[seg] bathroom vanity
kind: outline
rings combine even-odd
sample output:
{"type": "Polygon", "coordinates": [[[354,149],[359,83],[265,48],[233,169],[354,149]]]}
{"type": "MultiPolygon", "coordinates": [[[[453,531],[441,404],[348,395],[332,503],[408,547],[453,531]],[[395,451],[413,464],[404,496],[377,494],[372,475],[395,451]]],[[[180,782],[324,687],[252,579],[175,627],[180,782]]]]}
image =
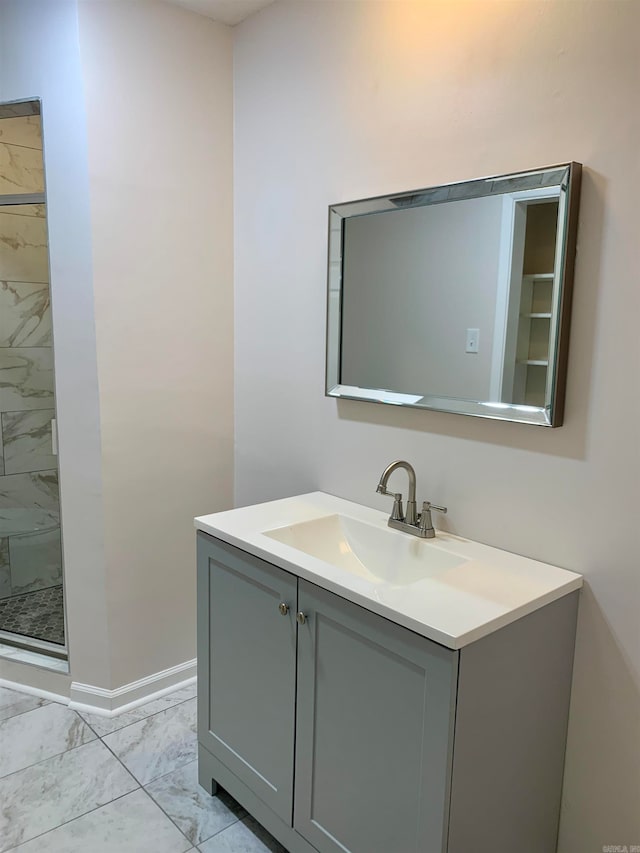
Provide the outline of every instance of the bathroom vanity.
{"type": "Polygon", "coordinates": [[[318,492],[198,518],[198,720],[200,784],[212,794],[220,783],[292,853],[490,853],[553,853],[556,847],[580,575],[441,532],[433,540],[421,540],[387,528],[386,514],[318,492]]]}

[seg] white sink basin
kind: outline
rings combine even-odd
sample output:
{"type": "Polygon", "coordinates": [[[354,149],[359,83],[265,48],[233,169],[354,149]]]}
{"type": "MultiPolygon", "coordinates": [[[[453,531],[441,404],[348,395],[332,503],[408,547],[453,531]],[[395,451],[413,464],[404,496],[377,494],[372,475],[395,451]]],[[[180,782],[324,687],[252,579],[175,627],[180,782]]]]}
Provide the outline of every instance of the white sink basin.
{"type": "Polygon", "coordinates": [[[576,574],[439,530],[434,540],[426,540],[386,527],[389,514],[321,492],[306,494],[199,517],[195,522],[198,529],[326,590],[347,599],[451,649],[459,649],[582,586],[582,578],[576,574]]]}
{"type": "Polygon", "coordinates": [[[431,541],[379,528],[346,516],[335,514],[263,532],[264,535],[330,564],[339,569],[372,582],[404,586],[429,577],[434,578],[439,574],[467,562],[468,558],[443,550],[431,541]]]}

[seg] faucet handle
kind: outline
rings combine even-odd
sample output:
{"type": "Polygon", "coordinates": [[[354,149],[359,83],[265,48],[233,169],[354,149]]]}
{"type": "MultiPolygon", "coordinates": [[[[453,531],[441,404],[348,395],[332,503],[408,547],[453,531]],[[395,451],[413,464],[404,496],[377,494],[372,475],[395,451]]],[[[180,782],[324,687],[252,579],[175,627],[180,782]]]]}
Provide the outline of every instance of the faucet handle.
{"type": "Polygon", "coordinates": [[[447,512],[447,507],[438,506],[428,501],[423,501],[423,511],[434,510],[446,514],[447,512]]]}
{"type": "Polygon", "coordinates": [[[404,521],[405,518],[403,509],[402,500],[402,493],[394,493],[394,503],[391,515],[391,519],[398,521],[404,521]]]}
{"type": "Polygon", "coordinates": [[[404,515],[402,503],[402,494],[391,492],[381,483],[379,483],[377,489],[376,488],[377,493],[395,498],[392,512],[390,518],[396,521],[404,521],[404,515]]]}
{"type": "Polygon", "coordinates": [[[428,501],[423,501],[422,508],[422,512],[420,518],[419,526],[421,534],[424,538],[434,538],[435,534],[432,521],[431,510],[433,510],[444,513],[447,513],[447,508],[435,505],[428,501]]]}

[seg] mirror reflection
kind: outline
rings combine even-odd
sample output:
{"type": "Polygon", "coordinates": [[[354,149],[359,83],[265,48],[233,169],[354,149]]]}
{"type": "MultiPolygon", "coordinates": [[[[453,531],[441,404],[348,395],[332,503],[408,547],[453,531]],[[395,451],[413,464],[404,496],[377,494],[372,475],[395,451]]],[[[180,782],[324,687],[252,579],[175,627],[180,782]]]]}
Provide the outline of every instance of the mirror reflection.
{"type": "Polygon", "coordinates": [[[567,164],[547,169],[339,205],[330,207],[329,302],[327,366],[327,394],[341,396],[550,425],[561,423],[569,307],[580,164],[567,164]]]}

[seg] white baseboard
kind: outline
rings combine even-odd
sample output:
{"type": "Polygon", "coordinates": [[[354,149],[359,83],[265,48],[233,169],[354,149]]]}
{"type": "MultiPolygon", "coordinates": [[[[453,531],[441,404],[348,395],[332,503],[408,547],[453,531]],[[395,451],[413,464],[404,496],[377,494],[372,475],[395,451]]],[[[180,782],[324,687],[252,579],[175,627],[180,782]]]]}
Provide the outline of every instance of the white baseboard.
{"type": "Polygon", "coordinates": [[[67,696],[29,685],[23,683],[10,680],[4,678],[0,678],[0,686],[12,690],[63,704],[67,704],[69,700],[67,696]]]}
{"type": "Polygon", "coordinates": [[[112,690],[72,681],[70,688],[69,707],[74,710],[97,714],[106,717],[113,717],[195,682],[196,674],[197,660],[193,659],[112,690]]]}

